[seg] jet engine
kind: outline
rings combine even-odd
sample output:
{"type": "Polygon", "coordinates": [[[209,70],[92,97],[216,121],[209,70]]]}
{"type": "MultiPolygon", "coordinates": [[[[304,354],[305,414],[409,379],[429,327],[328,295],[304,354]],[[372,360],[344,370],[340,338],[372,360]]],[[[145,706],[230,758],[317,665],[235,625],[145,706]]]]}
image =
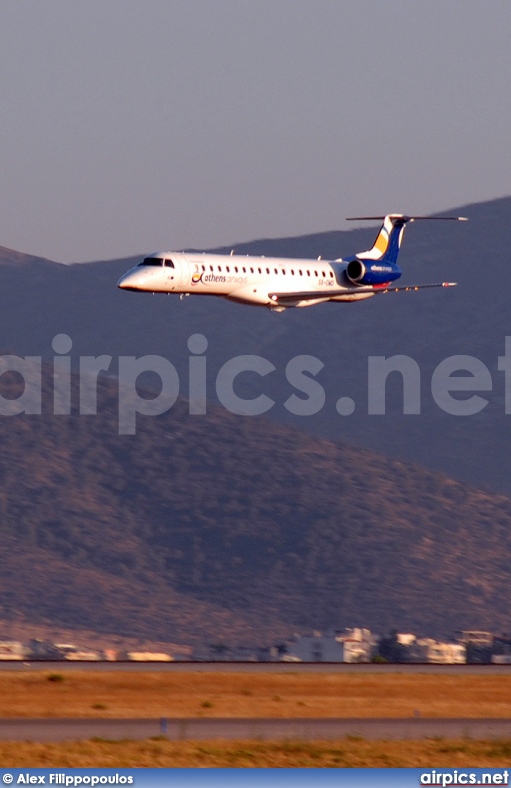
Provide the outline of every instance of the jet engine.
{"type": "Polygon", "coordinates": [[[366,285],[375,285],[384,284],[399,278],[401,275],[401,270],[397,265],[378,261],[362,260],[355,258],[349,262],[346,268],[346,276],[353,284],[366,285]]]}

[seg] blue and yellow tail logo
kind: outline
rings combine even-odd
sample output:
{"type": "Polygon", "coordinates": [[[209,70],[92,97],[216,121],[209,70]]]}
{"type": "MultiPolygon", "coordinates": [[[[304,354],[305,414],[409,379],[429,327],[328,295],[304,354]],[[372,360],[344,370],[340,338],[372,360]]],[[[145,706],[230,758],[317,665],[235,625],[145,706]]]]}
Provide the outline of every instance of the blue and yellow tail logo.
{"type": "Polygon", "coordinates": [[[373,247],[367,251],[356,254],[357,259],[373,260],[379,260],[394,264],[397,260],[401,243],[403,233],[407,218],[400,214],[392,214],[386,216],[374,243],[373,247]]]}

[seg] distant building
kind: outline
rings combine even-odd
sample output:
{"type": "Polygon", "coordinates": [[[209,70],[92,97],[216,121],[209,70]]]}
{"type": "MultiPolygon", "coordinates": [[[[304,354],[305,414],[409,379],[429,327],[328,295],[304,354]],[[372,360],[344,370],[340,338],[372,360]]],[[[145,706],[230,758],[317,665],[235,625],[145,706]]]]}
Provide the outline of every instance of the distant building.
{"type": "Polygon", "coordinates": [[[511,664],[511,637],[507,635],[494,636],[491,658],[491,662],[495,664],[511,664]]]}
{"type": "MultiPolygon", "coordinates": [[[[287,657],[292,658],[296,661],[309,662],[343,662],[344,651],[342,643],[338,642],[333,634],[329,635],[324,635],[318,631],[314,631],[312,635],[297,635],[292,642],[288,645],[287,657]]],[[[285,661],[292,661],[288,659],[285,661]]]]}
{"type": "Polygon", "coordinates": [[[355,628],[348,629],[343,633],[323,633],[316,631],[311,635],[298,635],[288,646],[284,659],[286,661],[321,662],[346,662],[351,663],[371,661],[373,649],[376,639],[368,629],[355,628]]]}
{"type": "Polygon", "coordinates": [[[127,659],[131,661],[146,662],[169,662],[173,661],[173,657],[166,653],[160,652],[139,652],[131,651],[127,653],[127,659]]]}
{"type": "Polygon", "coordinates": [[[471,630],[462,631],[462,637],[460,638],[461,642],[466,644],[470,643],[479,646],[493,646],[493,637],[492,633],[484,631],[471,630]]]}
{"type": "Polygon", "coordinates": [[[449,642],[441,642],[431,638],[417,638],[413,633],[394,633],[393,635],[380,641],[380,654],[390,662],[403,663],[449,663],[460,664],[466,662],[466,644],[449,642]]]}
{"type": "Polygon", "coordinates": [[[99,661],[101,657],[99,652],[92,650],[79,648],[73,644],[56,643],[55,646],[58,650],[62,659],[69,661],[99,661]]]}
{"type": "Polygon", "coordinates": [[[427,655],[427,661],[431,663],[445,663],[462,664],[466,663],[467,657],[467,650],[465,644],[459,643],[433,641],[428,644],[427,655]]]}
{"type": "Polygon", "coordinates": [[[491,660],[494,639],[492,633],[484,631],[467,630],[462,632],[461,642],[466,645],[467,658],[467,662],[473,664],[489,664],[491,660]]]}
{"type": "Polygon", "coordinates": [[[396,636],[397,643],[406,647],[410,647],[414,645],[417,641],[416,635],[409,633],[397,633],[396,636]]]}
{"type": "Polygon", "coordinates": [[[511,664],[511,654],[491,654],[491,663],[496,664],[511,664]]]}
{"type": "Polygon", "coordinates": [[[0,660],[23,660],[26,655],[26,650],[23,644],[17,641],[9,641],[0,641],[0,660]]]}
{"type": "Polygon", "coordinates": [[[63,659],[62,654],[56,646],[56,645],[48,641],[37,639],[31,639],[29,643],[29,657],[33,660],[58,660],[63,659]]]}
{"type": "Polygon", "coordinates": [[[350,663],[355,663],[370,662],[378,639],[373,635],[369,629],[363,628],[354,628],[352,629],[347,629],[346,634],[335,637],[337,641],[342,643],[343,647],[343,662],[350,663]]]}
{"type": "Polygon", "coordinates": [[[102,659],[101,654],[97,651],[82,649],[76,649],[78,650],[69,652],[64,655],[64,659],[70,661],[99,661],[102,659]]]}

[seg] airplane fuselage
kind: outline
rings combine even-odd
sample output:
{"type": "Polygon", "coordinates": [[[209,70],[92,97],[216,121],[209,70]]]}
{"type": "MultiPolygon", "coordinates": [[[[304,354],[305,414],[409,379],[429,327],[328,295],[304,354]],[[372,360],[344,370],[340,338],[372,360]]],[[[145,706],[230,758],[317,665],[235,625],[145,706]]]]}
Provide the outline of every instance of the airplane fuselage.
{"type": "MultiPolygon", "coordinates": [[[[220,296],[233,301],[273,308],[282,308],[270,296],[274,293],[284,292],[290,297],[284,306],[308,306],[325,301],[352,301],[370,298],[375,292],[354,292],[354,283],[349,280],[346,274],[348,262],[304,259],[296,259],[198,253],[181,253],[170,252],[157,254],[147,258],[121,278],[118,285],[123,289],[150,292],[220,296]],[[309,294],[307,299],[300,299],[299,293],[305,291],[309,294]],[[292,302],[292,295],[295,291],[297,295],[296,301],[292,302]],[[317,299],[311,298],[310,293],[317,293],[317,299]],[[339,294],[339,290],[346,292],[339,294]]],[[[389,269],[389,279],[395,278],[389,269]]]]}

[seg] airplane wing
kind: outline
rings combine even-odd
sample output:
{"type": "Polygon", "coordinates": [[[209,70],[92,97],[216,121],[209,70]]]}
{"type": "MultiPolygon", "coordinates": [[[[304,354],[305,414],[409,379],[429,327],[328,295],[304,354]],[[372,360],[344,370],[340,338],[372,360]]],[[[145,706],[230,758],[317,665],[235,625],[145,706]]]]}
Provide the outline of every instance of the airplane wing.
{"type": "Polygon", "coordinates": [[[373,293],[375,294],[406,291],[414,291],[425,288],[448,287],[452,287],[458,284],[454,282],[441,282],[406,286],[388,287],[381,288],[370,286],[365,286],[325,291],[284,293],[269,293],[269,298],[276,303],[284,303],[288,301],[313,300],[329,299],[333,297],[351,294],[373,293]]]}

